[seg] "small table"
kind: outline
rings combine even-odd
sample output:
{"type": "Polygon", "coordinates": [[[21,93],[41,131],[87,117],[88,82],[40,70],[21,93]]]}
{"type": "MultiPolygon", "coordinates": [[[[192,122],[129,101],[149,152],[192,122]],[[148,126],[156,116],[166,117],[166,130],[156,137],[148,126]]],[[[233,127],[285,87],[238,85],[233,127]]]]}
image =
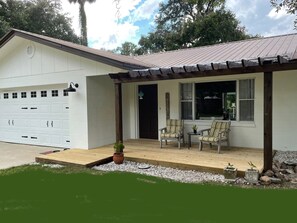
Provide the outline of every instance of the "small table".
{"type": "Polygon", "coordinates": [[[197,133],[191,132],[186,133],[188,134],[188,149],[190,149],[191,145],[191,137],[193,136],[197,136],[201,135],[201,131],[197,131],[197,133]]]}

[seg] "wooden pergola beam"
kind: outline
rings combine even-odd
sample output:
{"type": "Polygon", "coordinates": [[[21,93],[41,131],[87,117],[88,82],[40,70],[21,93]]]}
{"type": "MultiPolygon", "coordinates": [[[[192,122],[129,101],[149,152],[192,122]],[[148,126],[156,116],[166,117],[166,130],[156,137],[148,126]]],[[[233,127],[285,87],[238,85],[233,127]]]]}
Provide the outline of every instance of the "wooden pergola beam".
{"type": "Polygon", "coordinates": [[[272,170],[272,164],[273,156],[272,158],[273,138],[273,128],[272,130],[273,124],[273,114],[272,110],[273,104],[273,86],[272,88],[273,82],[273,72],[264,72],[264,171],[271,170],[272,170]]]}
{"type": "Polygon", "coordinates": [[[161,75],[148,75],[144,77],[139,75],[135,75],[133,76],[127,77],[127,75],[134,73],[130,71],[125,75],[122,73],[114,74],[110,74],[110,76],[114,81],[116,83],[120,83],[143,82],[154,81],[175,79],[194,78],[203,77],[218,76],[231,75],[251,73],[261,73],[268,72],[289,70],[293,70],[297,69],[297,65],[296,61],[288,63],[279,63],[267,64],[263,63],[262,65],[254,66],[239,67],[239,63],[228,62],[228,66],[224,69],[213,70],[211,66],[203,65],[197,65],[198,71],[186,72],[190,69],[186,68],[184,73],[176,73],[170,68],[160,68],[161,75]]]}

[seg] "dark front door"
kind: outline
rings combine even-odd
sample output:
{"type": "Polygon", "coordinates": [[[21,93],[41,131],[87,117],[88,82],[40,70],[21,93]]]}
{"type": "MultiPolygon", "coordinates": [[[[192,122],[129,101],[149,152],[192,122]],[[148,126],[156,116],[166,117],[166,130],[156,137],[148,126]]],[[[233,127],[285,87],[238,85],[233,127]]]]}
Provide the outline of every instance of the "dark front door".
{"type": "Polygon", "coordinates": [[[139,134],[140,138],[154,139],[158,139],[158,100],[157,85],[142,85],[138,87],[138,91],[139,113],[139,134]]]}

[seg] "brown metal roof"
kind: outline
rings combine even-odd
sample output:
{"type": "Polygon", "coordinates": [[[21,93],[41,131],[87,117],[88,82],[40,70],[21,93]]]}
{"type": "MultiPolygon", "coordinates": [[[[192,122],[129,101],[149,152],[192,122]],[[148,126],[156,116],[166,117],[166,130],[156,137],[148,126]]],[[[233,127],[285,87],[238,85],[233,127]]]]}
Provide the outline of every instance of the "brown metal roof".
{"type": "Polygon", "coordinates": [[[157,67],[176,67],[197,64],[202,64],[219,63],[229,61],[239,61],[243,59],[247,60],[272,57],[281,56],[291,59],[297,59],[297,53],[295,53],[297,48],[297,33],[293,34],[289,34],[279,36],[251,39],[219,44],[208,46],[184,49],[178,50],[139,56],[135,57],[137,59],[145,63],[153,64],[157,67]]]}
{"type": "Polygon", "coordinates": [[[272,37],[258,38],[219,44],[214,45],[170,51],[133,57],[115,54],[104,50],[99,50],[61,40],[16,29],[12,29],[9,33],[4,36],[0,41],[0,48],[14,36],[19,36],[34,41],[80,56],[127,70],[139,70],[149,68],[168,68],[189,66],[193,68],[193,66],[198,64],[202,65],[219,64],[226,63],[226,61],[256,60],[259,58],[273,58],[280,56],[292,60],[297,59],[297,33],[277,36],[272,37]]]}
{"type": "Polygon", "coordinates": [[[128,70],[131,69],[141,69],[154,66],[152,64],[140,61],[132,57],[116,54],[108,51],[95,49],[65,41],[49,37],[15,29],[13,29],[3,37],[0,41],[0,48],[8,42],[12,38],[15,36],[19,36],[27,39],[41,43],[48,46],[74,54],[80,56],[100,62],[128,70]]]}

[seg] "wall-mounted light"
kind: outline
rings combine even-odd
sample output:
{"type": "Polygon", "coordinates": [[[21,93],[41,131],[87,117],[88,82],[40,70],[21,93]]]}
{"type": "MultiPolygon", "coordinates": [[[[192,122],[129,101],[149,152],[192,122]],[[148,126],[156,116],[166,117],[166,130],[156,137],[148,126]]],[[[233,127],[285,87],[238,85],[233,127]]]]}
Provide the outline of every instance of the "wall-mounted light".
{"type": "Polygon", "coordinates": [[[72,82],[70,82],[69,87],[63,90],[66,92],[76,92],[76,88],[80,87],[79,86],[77,83],[75,84],[72,82]]]}
{"type": "Polygon", "coordinates": [[[143,99],[144,93],[141,91],[139,91],[138,95],[140,100],[143,99]]]}

